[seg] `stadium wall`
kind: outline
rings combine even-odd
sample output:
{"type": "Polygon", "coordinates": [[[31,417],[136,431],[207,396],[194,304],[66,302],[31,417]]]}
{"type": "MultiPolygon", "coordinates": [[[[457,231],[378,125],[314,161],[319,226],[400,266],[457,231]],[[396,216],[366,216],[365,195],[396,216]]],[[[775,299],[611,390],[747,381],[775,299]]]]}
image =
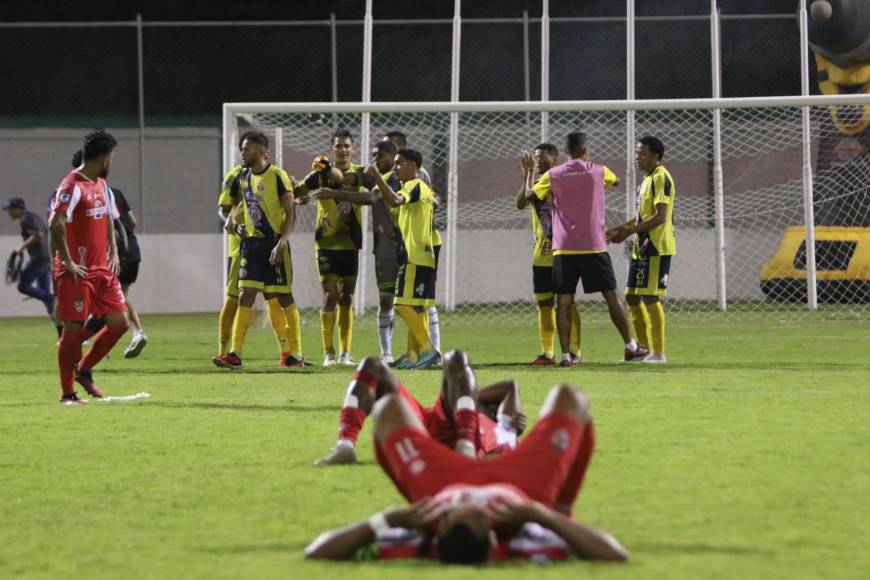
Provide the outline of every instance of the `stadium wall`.
{"type": "MultiPolygon", "coordinates": [[[[130,299],[141,313],[173,313],[218,311],[222,301],[221,261],[223,257],[221,236],[217,234],[147,234],[140,237],[143,259],[138,281],[131,290],[130,299]]],[[[461,230],[458,247],[457,272],[457,304],[513,302],[531,301],[531,252],[530,233],[524,230],[461,230]],[[480,276],[480,264],[487,264],[488,275],[480,276]],[[462,256],[474,256],[473,261],[462,256]]],[[[679,254],[673,263],[670,279],[670,296],[674,299],[716,300],[716,290],[713,230],[688,230],[678,231],[679,254]]],[[[313,257],[312,233],[302,233],[293,235],[291,242],[294,270],[293,293],[301,308],[319,307],[322,298],[313,257]]],[[[41,316],[44,312],[40,304],[32,300],[24,301],[14,285],[0,285],[0,317],[41,316]]],[[[742,262],[740,267],[757,274],[729,279],[729,294],[745,298],[764,299],[758,285],[757,275],[768,257],[759,256],[756,263],[742,262]]],[[[611,252],[620,288],[624,286],[626,266],[621,249],[613,246],[611,252]]],[[[377,304],[377,291],[372,270],[367,275],[366,306],[374,308],[377,304]]],[[[739,230],[728,230],[727,235],[728,246],[740,246],[742,234],[739,230]]],[[[11,248],[21,240],[16,236],[0,236],[0,248],[11,248]]],[[[770,246],[777,245],[782,232],[770,232],[770,246]]],[[[439,280],[438,301],[444,305],[444,283],[439,280]]],[[[579,300],[601,300],[597,294],[587,297],[579,293],[579,300]]]]}

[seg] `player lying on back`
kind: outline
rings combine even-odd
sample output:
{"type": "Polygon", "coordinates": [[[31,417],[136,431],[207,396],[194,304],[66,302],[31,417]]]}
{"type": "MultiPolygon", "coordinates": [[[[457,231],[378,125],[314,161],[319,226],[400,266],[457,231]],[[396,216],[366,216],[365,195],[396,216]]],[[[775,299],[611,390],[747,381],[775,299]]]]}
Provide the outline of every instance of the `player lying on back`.
{"type": "Polygon", "coordinates": [[[519,387],[514,380],[503,381],[477,390],[475,376],[465,353],[453,350],[444,360],[441,390],[434,406],[430,408],[424,407],[412,396],[383,360],[371,356],[362,362],[348,387],[340,417],[338,442],[328,454],[316,462],[317,466],[352,464],[357,462],[355,445],[366,418],[371,413],[376,401],[390,394],[396,394],[407,401],[430,435],[444,445],[472,457],[481,457],[515,448],[518,435],[524,431],[526,420],[521,410],[519,387]]]}
{"type": "Polygon", "coordinates": [[[374,410],[376,448],[383,460],[382,466],[411,506],[388,509],[362,521],[324,533],[305,549],[306,558],[348,560],[376,543],[375,554],[380,558],[437,558],[446,563],[477,564],[493,559],[523,558],[537,561],[564,559],[573,554],[583,559],[626,561],[629,554],[612,536],[573,520],[570,516],[594,448],[594,428],[585,394],[565,384],[553,389],[543,406],[540,420],[515,451],[484,461],[476,461],[447,449],[428,434],[410,404],[395,393],[379,399],[374,410]]]}

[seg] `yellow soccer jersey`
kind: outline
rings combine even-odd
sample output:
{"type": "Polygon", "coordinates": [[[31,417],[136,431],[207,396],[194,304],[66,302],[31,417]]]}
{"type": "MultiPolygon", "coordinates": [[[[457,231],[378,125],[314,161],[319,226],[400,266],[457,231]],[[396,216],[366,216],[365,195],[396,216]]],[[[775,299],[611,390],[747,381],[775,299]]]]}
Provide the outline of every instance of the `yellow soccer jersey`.
{"type": "MultiPolygon", "coordinates": [[[[219,206],[228,206],[232,207],[241,201],[241,191],[240,182],[238,178],[243,168],[240,164],[228,172],[223,180],[218,203],[219,206]]],[[[228,256],[238,256],[240,249],[240,237],[234,234],[228,234],[227,239],[227,248],[228,256]]]]}
{"type": "Polygon", "coordinates": [[[281,203],[281,198],[288,192],[292,192],[292,184],[286,172],[282,169],[270,164],[263,172],[257,174],[250,168],[244,168],[240,174],[240,180],[243,192],[245,225],[248,235],[255,237],[278,238],[281,234],[281,230],[285,217],[285,213],[281,203]]]}
{"type": "Polygon", "coordinates": [[[405,200],[399,207],[399,215],[398,222],[404,251],[400,251],[400,263],[406,263],[435,268],[435,262],[433,238],[434,194],[422,179],[416,178],[403,184],[402,189],[395,193],[405,200]]]}
{"type": "Polygon", "coordinates": [[[644,177],[639,187],[636,197],[636,206],[637,210],[636,221],[638,223],[648,220],[656,214],[656,204],[668,204],[667,216],[665,222],[651,230],[638,233],[632,253],[634,258],[662,255],[675,255],[676,251],[675,235],[673,221],[673,207],[676,190],[673,179],[667,169],[659,164],[651,173],[644,177]]]}
{"type": "MultiPolygon", "coordinates": [[[[353,205],[353,211],[348,222],[341,221],[335,199],[318,200],[315,233],[315,248],[335,250],[359,250],[361,245],[362,208],[358,205],[353,205]]],[[[358,164],[351,163],[349,167],[342,172],[354,175],[354,185],[346,186],[324,181],[323,176],[317,172],[310,172],[299,185],[300,191],[306,193],[321,187],[329,187],[356,191],[363,188],[363,179],[364,167],[358,164]]]]}
{"type": "MultiPolygon", "coordinates": [[[[536,198],[531,200],[530,207],[532,218],[532,229],[534,236],[533,259],[533,266],[542,267],[552,267],[553,263],[552,244],[552,204],[550,196],[543,200],[536,198]]],[[[549,180],[549,173],[544,174],[549,180]]]]}

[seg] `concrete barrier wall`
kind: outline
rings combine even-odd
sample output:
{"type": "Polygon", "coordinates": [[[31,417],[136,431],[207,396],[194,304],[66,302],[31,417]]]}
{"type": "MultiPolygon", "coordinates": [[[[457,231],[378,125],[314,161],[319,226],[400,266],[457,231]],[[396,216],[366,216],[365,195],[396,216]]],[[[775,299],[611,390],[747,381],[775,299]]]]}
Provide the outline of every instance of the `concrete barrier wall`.
{"type": "MultiPolygon", "coordinates": [[[[148,234],[140,236],[143,259],[138,281],[131,290],[130,301],[143,313],[171,313],[217,311],[223,301],[222,263],[222,237],[218,234],[148,234]]],[[[514,302],[532,299],[530,232],[523,230],[459,230],[456,303],[496,302],[514,302]]],[[[673,261],[670,279],[670,297],[675,298],[714,300],[716,296],[716,261],[714,257],[714,236],[712,230],[681,230],[678,236],[679,254],[673,261]]],[[[734,253],[734,263],[729,264],[728,298],[762,299],[757,279],[764,262],[772,257],[779,242],[781,232],[743,232],[727,231],[728,248],[743,249],[743,254],[734,253]]],[[[313,253],[312,233],[300,233],[292,236],[291,245],[294,271],[293,294],[301,308],[320,306],[321,294],[313,253]]],[[[31,300],[24,301],[14,286],[0,285],[0,317],[19,316],[38,316],[44,313],[41,304],[31,300]]],[[[611,255],[620,289],[625,285],[626,263],[621,246],[611,246],[611,255]]],[[[366,273],[366,305],[377,306],[377,290],[374,278],[373,260],[369,257],[366,273]]],[[[0,255],[6,256],[20,241],[19,236],[0,236],[0,255]]],[[[444,255],[437,290],[438,301],[443,305],[445,297],[444,255]]],[[[598,295],[584,296],[581,292],[579,299],[600,299],[598,295]]]]}

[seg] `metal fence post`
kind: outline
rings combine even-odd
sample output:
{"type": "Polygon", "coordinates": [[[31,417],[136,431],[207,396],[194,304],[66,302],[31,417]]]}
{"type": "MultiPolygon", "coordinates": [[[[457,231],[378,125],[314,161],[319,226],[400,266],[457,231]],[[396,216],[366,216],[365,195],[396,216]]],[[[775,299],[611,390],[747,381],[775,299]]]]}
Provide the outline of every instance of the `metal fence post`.
{"type": "MultiPolygon", "coordinates": [[[[808,310],[817,310],[817,279],[814,222],[814,204],[811,137],[810,110],[809,106],[802,106],[802,184],[804,208],[805,234],[807,301],[808,310]]],[[[809,96],[809,63],[808,30],[806,3],[802,1],[800,12],[801,53],[801,74],[802,96],[809,96]]]]}

